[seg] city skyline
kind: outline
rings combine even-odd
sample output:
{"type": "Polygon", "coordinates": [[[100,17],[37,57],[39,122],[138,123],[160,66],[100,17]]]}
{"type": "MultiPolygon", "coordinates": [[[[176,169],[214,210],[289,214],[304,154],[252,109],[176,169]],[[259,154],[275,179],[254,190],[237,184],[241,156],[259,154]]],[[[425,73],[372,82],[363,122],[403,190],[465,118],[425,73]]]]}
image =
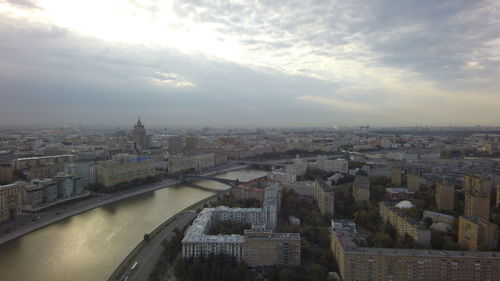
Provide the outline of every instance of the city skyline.
{"type": "Polygon", "coordinates": [[[373,126],[454,125],[498,126],[500,77],[500,4],[493,1],[453,1],[435,2],[410,1],[403,3],[380,1],[371,3],[334,1],[324,3],[320,1],[299,2],[247,1],[218,4],[205,1],[116,1],[108,3],[93,1],[78,2],[50,0],[4,0],[0,4],[0,126],[32,126],[91,125],[127,127],[140,114],[150,127],[317,127],[369,125],[373,126]]]}

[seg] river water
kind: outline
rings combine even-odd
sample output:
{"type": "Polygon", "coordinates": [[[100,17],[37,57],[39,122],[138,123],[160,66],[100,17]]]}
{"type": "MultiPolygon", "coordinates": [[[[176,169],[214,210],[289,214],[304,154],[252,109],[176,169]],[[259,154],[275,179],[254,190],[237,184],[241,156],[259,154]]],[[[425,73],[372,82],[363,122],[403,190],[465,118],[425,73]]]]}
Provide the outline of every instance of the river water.
{"type": "MultiPolygon", "coordinates": [[[[190,183],[172,186],[133,197],[85,212],[50,225],[7,243],[0,245],[0,281],[94,281],[105,280],[110,276],[114,269],[139,242],[143,239],[143,235],[152,231],[163,222],[188,206],[215,193],[195,187],[197,185],[214,189],[227,189],[227,186],[217,182],[202,180],[190,183]]],[[[245,181],[265,175],[265,172],[251,169],[245,169],[216,175],[218,177],[245,181]]]]}

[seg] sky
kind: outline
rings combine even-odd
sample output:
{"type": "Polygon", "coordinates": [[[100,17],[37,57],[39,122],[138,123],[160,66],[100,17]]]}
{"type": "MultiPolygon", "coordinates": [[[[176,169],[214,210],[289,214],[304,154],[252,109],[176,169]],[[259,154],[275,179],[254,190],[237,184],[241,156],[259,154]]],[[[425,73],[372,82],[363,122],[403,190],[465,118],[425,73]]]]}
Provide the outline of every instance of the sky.
{"type": "Polygon", "coordinates": [[[436,0],[296,1],[257,0],[253,1],[157,0],[0,0],[0,126],[46,126],[73,125],[132,126],[139,115],[147,127],[257,127],[354,126],[473,125],[500,126],[500,1],[436,0]]]}

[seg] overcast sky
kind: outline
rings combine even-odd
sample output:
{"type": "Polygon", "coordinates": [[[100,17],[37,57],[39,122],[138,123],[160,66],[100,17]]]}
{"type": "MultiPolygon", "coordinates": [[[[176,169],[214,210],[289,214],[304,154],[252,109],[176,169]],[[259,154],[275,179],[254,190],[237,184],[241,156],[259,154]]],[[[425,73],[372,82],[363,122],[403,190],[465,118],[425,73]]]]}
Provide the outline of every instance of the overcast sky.
{"type": "Polygon", "coordinates": [[[139,115],[147,127],[198,126],[247,126],[422,125],[500,125],[500,1],[442,0],[305,1],[283,1],[261,0],[254,1],[154,0],[0,0],[0,126],[25,125],[86,125],[131,126],[139,115]]]}

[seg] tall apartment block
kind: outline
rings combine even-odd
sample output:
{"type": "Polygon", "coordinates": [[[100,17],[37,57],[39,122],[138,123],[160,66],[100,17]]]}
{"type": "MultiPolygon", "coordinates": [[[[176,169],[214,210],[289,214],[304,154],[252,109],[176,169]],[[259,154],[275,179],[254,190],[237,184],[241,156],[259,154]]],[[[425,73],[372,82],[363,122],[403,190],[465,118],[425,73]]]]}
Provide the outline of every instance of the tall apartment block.
{"type": "Polygon", "coordinates": [[[420,176],[418,172],[412,172],[407,175],[407,186],[408,190],[414,192],[418,192],[420,188],[420,176]]]}
{"type": "Polygon", "coordinates": [[[490,192],[491,182],[485,179],[478,176],[473,176],[465,175],[464,180],[463,189],[465,197],[465,204],[464,215],[467,216],[473,217],[477,216],[489,221],[490,215],[490,192]]]}
{"type": "Polygon", "coordinates": [[[436,204],[439,210],[443,210],[452,211],[454,210],[454,187],[452,184],[446,183],[442,182],[444,183],[437,183],[436,186],[436,204]]]}
{"type": "Polygon", "coordinates": [[[482,218],[478,217],[460,216],[459,221],[459,231],[458,242],[460,246],[467,249],[471,251],[475,251],[479,250],[481,246],[488,250],[497,250],[498,246],[498,226],[482,218]]]}
{"type": "Polygon", "coordinates": [[[323,214],[328,214],[333,215],[334,213],[334,191],[332,186],[331,186],[323,180],[319,179],[318,178],[315,182],[315,188],[314,197],[316,200],[320,209],[322,215],[323,214]]]}
{"type": "Polygon", "coordinates": [[[357,204],[360,204],[365,201],[368,202],[370,197],[370,189],[369,180],[367,176],[356,176],[353,185],[353,196],[357,204]]]}
{"type": "Polygon", "coordinates": [[[391,181],[392,185],[394,185],[400,187],[402,184],[402,169],[399,167],[392,167],[391,172],[391,181]]]}

